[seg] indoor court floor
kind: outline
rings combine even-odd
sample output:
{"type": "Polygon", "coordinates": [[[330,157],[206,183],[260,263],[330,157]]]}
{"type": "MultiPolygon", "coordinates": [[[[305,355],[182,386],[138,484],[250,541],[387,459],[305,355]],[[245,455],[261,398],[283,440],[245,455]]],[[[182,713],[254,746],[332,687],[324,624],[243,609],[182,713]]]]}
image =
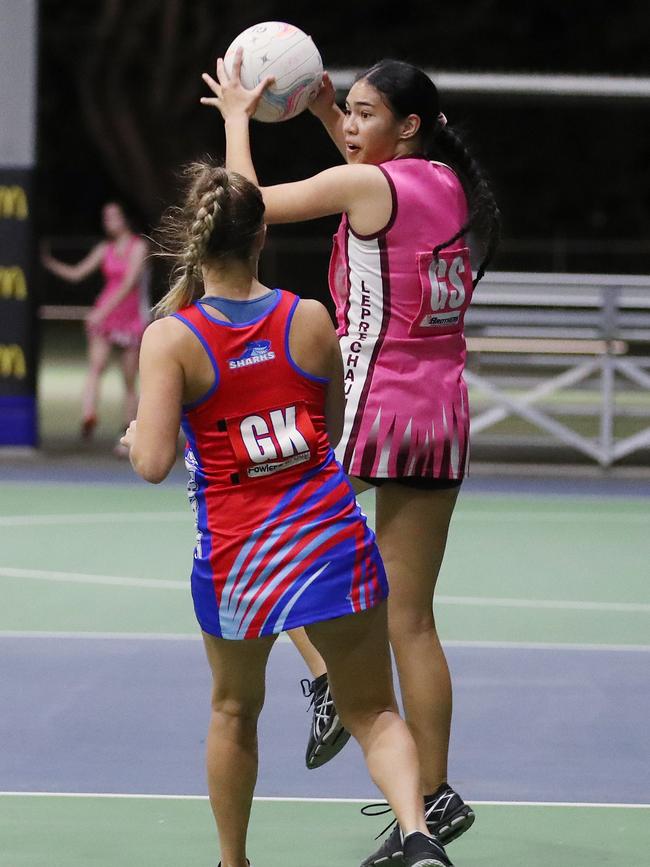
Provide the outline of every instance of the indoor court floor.
{"type": "MultiPolygon", "coordinates": [[[[0,463],[0,580],[3,590],[0,611],[0,867],[115,867],[216,867],[219,857],[204,781],[203,754],[209,707],[209,677],[187,587],[194,532],[180,465],[162,487],[149,486],[133,477],[126,463],[75,456],[0,463]]],[[[650,831],[649,717],[650,603],[650,538],[649,483],[599,480],[476,478],[465,484],[454,519],[439,588],[437,617],[454,678],[456,700],[449,781],[476,807],[477,820],[471,831],[448,848],[456,867],[646,866],[650,831]]],[[[308,771],[303,764],[310,715],[298,681],[308,674],[292,645],[281,637],[270,656],[267,702],[260,727],[260,773],[250,837],[252,867],[355,867],[375,846],[373,839],[390,818],[360,816],[361,805],[378,800],[355,743],[320,771],[308,771]]],[[[373,522],[372,494],[363,494],[360,502],[373,522]]]]}

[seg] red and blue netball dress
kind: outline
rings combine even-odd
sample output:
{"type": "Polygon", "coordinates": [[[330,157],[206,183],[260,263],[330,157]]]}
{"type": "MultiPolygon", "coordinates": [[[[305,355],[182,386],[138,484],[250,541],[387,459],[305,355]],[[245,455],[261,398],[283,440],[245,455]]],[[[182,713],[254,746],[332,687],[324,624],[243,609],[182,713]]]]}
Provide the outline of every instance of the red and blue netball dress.
{"type": "Polygon", "coordinates": [[[357,612],[377,605],[389,594],[386,577],[373,534],[358,507],[350,485],[329,444],[324,412],[327,381],[301,370],[289,354],[289,330],[299,298],[289,292],[274,290],[275,299],[262,315],[241,324],[215,318],[200,301],[174,314],[199,339],[214,368],[215,383],[200,400],[183,408],[182,425],[187,438],[185,460],[190,476],[188,489],[197,524],[197,538],[191,582],[196,616],[203,631],[227,639],[253,638],[357,612]]]}

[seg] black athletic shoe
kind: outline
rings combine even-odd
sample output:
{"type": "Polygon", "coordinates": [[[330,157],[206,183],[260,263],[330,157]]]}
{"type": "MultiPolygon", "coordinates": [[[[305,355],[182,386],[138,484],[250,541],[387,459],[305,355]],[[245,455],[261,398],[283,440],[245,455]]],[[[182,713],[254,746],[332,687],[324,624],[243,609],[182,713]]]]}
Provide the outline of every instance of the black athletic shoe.
{"type": "Polygon", "coordinates": [[[327,674],[323,674],[311,682],[305,678],[301,683],[305,697],[311,697],[310,707],[313,707],[313,715],[309,739],[306,754],[306,765],[309,770],[320,767],[337,755],[349,740],[350,734],[342,725],[336,711],[329,687],[327,674]]]}
{"type": "Polygon", "coordinates": [[[425,796],[425,815],[430,833],[438,838],[443,845],[447,845],[468,830],[475,821],[475,813],[447,783],[443,783],[432,795],[425,796]]]}
{"type": "Polygon", "coordinates": [[[406,837],[403,842],[403,867],[453,867],[452,863],[447,856],[443,847],[437,838],[428,836],[420,832],[413,832],[406,837]]]}
{"type": "MultiPolygon", "coordinates": [[[[400,827],[395,820],[388,827],[394,826],[390,834],[382,844],[379,849],[362,862],[361,867],[397,867],[403,865],[403,847],[400,827]]],[[[370,813],[363,813],[366,815],[378,815],[370,813]]],[[[361,808],[363,812],[367,808],[361,808]]],[[[381,833],[383,834],[388,828],[381,833]]]]}
{"type": "MultiPolygon", "coordinates": [[[[424,796],[425,815],[430,833],[439,839],[440,843],[445,845],[454,840],[471,827],[476,816],[473,811],[448,784],[444,783],[432,795],[424,796]]],[[[376,840],[392,828],[392,831],[376,852],[371,855],[362,863],[361,867],[400,867],[403,863],[403,851],[401,831],[394,818],[391,823],[378,835],[376,840]]],[[[361,813],[372,816],[392,812],[388,804],[372,804],[362,808],[361,813]]]]}

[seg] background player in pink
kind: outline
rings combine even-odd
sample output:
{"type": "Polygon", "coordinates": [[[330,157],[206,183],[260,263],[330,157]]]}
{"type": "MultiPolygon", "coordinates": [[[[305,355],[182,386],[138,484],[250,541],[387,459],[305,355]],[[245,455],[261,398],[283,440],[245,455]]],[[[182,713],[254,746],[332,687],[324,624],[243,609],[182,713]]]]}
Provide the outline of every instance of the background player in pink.
{"type": "MultiPolygon", "coordinates": [[[[473,824],[474,813],[447,783],[447,761],[452,705],[450,674],[434,623],[433,596],[457,494],[467,468],[469,423],[467,393],[462,376],[465,359],[463,319],[473,291],[497,245],[499,217],[494,198],[479,166],[440,112],[436,87],[420,69],[397,61],[383,61],[358,78],[348,95],[344,114],[335,104],[333,87],[327,78],[312,108],[348,162],[300,182],[263,188],[268,223],[292,222],[342,212],[330,269],[330,286],[337,308],[338,329],[345,368],[346,404],[344,432],[336,454],[355,479],[356,490],[376,486],[377,537],[390,581],[389,626],[407,718],[418,745],[428,827],[449,842],[473,824]],[[471,231],[481,249],[477,277],[473,278],[465,236],[471,231]]],[[[239,81],[241,54],[230,78],[219,60],[216,79],[203,75],[214,95],[201,101],[219,108],[225,120],[228,166],[257,182],[250,153],[249,123],[259,92],[246,92],[239,81]]],[[[403,849],[398,826],[365,864],[399,863],[403,849]]],[[[318,675],[322,665],[311,651],[303,654],[318,675]]]]}
{"type": "Polygon", "coordinates": [[[178,251],[177,280],[156,311],[169,314],[146,329],[141,352],[141,396],[137,417],[123,438],[135,470],[152,483],[164,480],[175,460],[179,421],[187,435],[186,462],[190,477],[189,492],[198,528],[191,580],[194,605],[213,675],[212,713],[207,748],[209,791],[220,838],[222,867],[246,867],[246,835],[257,770],[257,719],[263,703],[266,660],[279,631],[302,626],[326,661],[333,692],[343,721],[362,746],[370,773],[398,815],[404,831],[404,862],[413,867],[450,867],[440,842],[428,834],[421,797],[417,749],[408,728],[398,714],[392,684],[385,598],[389,589],[375,540],[356,504],[353,489],[330,447],[341,435],[343,410],[342,364],[335,333],[324,306],[280,290],[270,290],[257,280],[257,262],[265,238],[264,203],[257,187],[239,175],[202,163],[189,167],[190,184],[182,212],[170,222],[164,248],[178,251]]]}
{"type": "Polygon", "coordinates": [[[82,412],[82,436],[89,437],[96,426],[100,379],[108,363],[112,347],[119,349],[125,391],[124,418],[126,425],[135,416],[137,405],[136,382],[140,341],[148,320],[148,300],[145,287],[147,246],[144,240],[132,232],[123,209],[118,203],[109,202],[102,209],[102,224],[109,240],[97,244],[82,261],[74,265],[59,261],[45,251],[41,258],[44,267],[68,282],[80,282],[101,267],[106,282],[86,320],[89,366],[83,395],[82,412]]]}

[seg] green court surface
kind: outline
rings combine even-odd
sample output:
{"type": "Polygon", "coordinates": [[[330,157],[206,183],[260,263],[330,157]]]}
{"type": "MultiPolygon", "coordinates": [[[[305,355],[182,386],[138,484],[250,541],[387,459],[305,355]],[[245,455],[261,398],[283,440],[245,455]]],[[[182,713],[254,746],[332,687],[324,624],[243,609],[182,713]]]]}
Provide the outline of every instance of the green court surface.
{"type": "MultiPolygon", "coordinates": [[[[0,796],[0,867],[115,867],[126,864],[144,867],[216,867],[218,854],[208,802],[204,799],[0,796]]],[[[477,830],[480,822],[481,834],[470,833],[449,846],[449,855],[462,867],[488,867],[493,864],[514,867],[614,867],[646,867],[650,809],[604,807],[507,805],[477,805],[477,830]]],[[[372,848],[371,822],[360,816],[356,803],[260,800],[254,804],[248,851],[254,867],[356,867],[372,848]]]]}
{"type": "MultiPolygon", "coordinates": [[[[437,615],[441,633],[446,640],[624,645],[647,645],[650,634],[650,587],[646,565],[650,560],[650,513],[643,499],[471,494],[462,493],[455,514],[438,590],[437,615]]],[[[196,628],[187,587],[193,541],[193,525],[182,484],[82,485],[26,483],[0,486],[0,574],[5,602],[0,609],[0,630],[195,633],[196,628]]],[[[372,524],[372,494],[360,498],[372,524]]]]}

